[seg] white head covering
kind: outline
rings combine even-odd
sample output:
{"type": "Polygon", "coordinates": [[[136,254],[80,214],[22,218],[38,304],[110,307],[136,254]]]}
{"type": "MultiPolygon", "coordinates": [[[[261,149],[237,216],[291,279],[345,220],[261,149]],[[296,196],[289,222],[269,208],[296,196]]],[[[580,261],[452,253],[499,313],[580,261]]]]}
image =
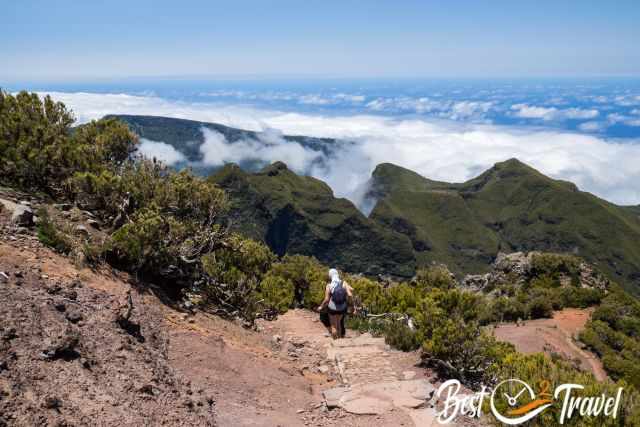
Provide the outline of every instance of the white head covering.
{"type": "Polygon", "coordinates": [[[330,287],[332,291],[336,286],[340,284],[341,282],[338,271],[332,267],[329,271],[329,276],[331,280],[331,282],[330,287]]]}

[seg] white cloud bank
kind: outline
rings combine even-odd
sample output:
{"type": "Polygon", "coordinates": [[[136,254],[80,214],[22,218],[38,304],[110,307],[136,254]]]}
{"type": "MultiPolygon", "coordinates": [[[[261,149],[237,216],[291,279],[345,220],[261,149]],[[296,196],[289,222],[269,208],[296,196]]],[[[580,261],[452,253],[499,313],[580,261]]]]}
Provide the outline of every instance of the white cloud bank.
{"type": "Polygon", "coordinates": [[[170,166],[182,162],[186,161],[185,155],[177,150],[172,146],[163,142],[153,141],[144,138],[140,138],[138,148],[138,152],[144,156],[150,158],[155,158],[170,166]]]}
{"type": "Polygon", "coordinates": [[[586,109],[574,108],[560,109],[553,107],[547,107],[531,106],[527,104],[514,104],[511,108],[514,112],[513,114],[515,117],[531,119],[539,119],[547,121],[558,120],[585,120],[595,118],[599,116],[599,111],[594,109],[586,109]]]}
{"type": "Polygon", "coordinates": [[[322,157],[322,153],[306,148],[299,144],[286,141],[278,131],[270,129],[261,134],[259,140],[249,139],[240,140],[230,144],[221,133],[202,127],[203,135],[206,141],[201,145],[200,150],[203,155],[202,164],[213,166],[222,165],[226,163],[239,163],[245,161],[264,161],[270,163],[281,161],[287,164],[291,169],[302,172],[309,171],[313,163],[322,157]]]}
{"type": "Polygon", "coordinates": [[[326,181],[339,196],[348,197],[357,202],[363,187],[376,165],[383,162],[390,162],[409,168],[431,179],[460,182],[473,177],[500,161],[515,157],[552,177],[572,181],[582,189],[619,204],[640,204],[640,141],[617,142],[590,135],[551,130],[463,123],[446,120],[418,119],[396,119],[365,115],[335,117],[261,110],[215,104],[193,104],[167,101],[159,98],[124,95],[109,95],[78,93],[51,93],[54,99],[62,101],[74,110],[80,122],[112,113],[145,114],[208,121],[251,130],[273,129],[262,137],[268,145],[252,141],[229,144],[215,132],[205,132],[206,142],[202,148],[205,162],[211,164],[260,158],[270,161],[281,160],[297,171],[302,171],[326,181]],[[295,143],[285,143],[278,133],[349,139],[354,144],[341,144],[331,157],[318,162],[320,153],[295,143]]]}

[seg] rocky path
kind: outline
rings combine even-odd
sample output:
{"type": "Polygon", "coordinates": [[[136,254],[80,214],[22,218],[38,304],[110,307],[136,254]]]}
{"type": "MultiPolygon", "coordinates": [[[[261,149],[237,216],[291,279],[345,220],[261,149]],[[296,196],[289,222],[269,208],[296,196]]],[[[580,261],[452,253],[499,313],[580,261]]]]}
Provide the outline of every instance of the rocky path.
{"type": "Polygon", "coordinates": [[[324,328],[317,320],[317,314],[300,310],[293,310],[267,326],[279,331],[283,335],[275,335],[275,340],[293,344],[293,355],[301,348],[317,353],[317,369],[324,371],[330,370],[336,380],[334,385],[325,387],[321,392],[328,409],[336,408],[356,416],[376,416],[378,420],[389,419],[392,425],[436,426],[440,424],[435,420],[437,403],[434,396],[436,388],[427,372],[415,366],[418,359],[417,354],[398,352],[386,345],[383,338],[375,338],[368,334],[356,334],[349,330],[346,338],[335,341],[328,337],[324,328]]]}

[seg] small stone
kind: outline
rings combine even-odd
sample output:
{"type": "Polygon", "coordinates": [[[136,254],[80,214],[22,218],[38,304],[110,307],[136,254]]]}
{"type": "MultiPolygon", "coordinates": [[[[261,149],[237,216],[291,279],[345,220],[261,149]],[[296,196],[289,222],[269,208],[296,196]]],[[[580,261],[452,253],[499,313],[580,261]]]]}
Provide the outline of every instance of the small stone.
{"type": "Polygon", "coordinates": [[[154,390],[153,385],[149,384],[146,384],[138,389],[138,392],[145,394],[147,394],[153,396],[154,394],[154,390]]]}
{"type": "Polygon", "coordinates": [[[75,311],[70,311],[66,313],[66,318],[69,322],[73,323],[77,323],[81,320],[83,319],[83,315],[78,311],[74,310],[75,311]]]}
{"type": "Polygon", "coordinates": [[[2,337],[4,341],[10,341],[18,337],[17,332],[15,328],[11,327],[12,328],[9,328],[4,332],[2,337]]]}
{"type": "Polygon", "coordinates": [[[63,293],[64,297],[65,297],[71,300],[76,301],[78,296],[77,291],[73,290],[67,290],[63,293]]]}
{"type": "Polygon", "coordinates": [[[42,406],[47,409],[57,409],[61,407],[62,403],[61,401],[58,397],[54,396],[47,396],[44,400],[44,401],[42,406]]]}
{"type": "Polygon", "coordinates": [[[57,311],[61,312],[65,312],[66,310],[66,305],[62,302],[58,302],[54,304],[54,307],[57,311]]]}
{"type": "Polygon", "coordinates": [[[330,370],[330,368],[326,365],[322,365],[318,367],[318,371],[324,374],[327,374],[330,370]]]}
{"type": "Polygon", "coordinates": [[[83,283],[78,279],[74,279],[69,285],[70,288],[81,288],[83,287],[83,283]]]}
{"type": "Polygon", "coordinates": [[[84,368],[90,370],[93,364],[91,361],[85,358],[81,358],[80,362],[83,367],[84,368]]]}
{"type": "Polygon", "coordinates": [[[59,284],[54,284],[48,287],[47,288],[47,293],[48,293],[52,295],[56,295],[60,293],[62,289],[59,284]]]}

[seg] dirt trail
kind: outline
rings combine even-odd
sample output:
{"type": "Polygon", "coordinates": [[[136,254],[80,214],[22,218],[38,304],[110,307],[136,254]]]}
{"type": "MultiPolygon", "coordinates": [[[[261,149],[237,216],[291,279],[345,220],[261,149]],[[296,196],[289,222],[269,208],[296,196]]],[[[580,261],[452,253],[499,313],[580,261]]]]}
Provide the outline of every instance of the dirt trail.
{"type": "MultiPolygon", "coordinates": [[[[300,310],[293,310],[282,316],[276,321],[263,324],[266,332],[282,334],[275,336],[285,342],[293,343],[293,354],[308,351],[319,364],[316,368],[327,372],[336,380],[321,387],[325,404],[334,411],[340,410],[351,414],[351,425],[367,425],[368,418],[374,416],[376,424],[380,426],[424,426],[439,425],[435,419],[438,403],[433,396],[436,388],[435,379],[429,371],[416,367],[419,359],[418,352],[408,353],[394,350],[384,343],[384,338],[375,338],[368,334],[358,334],[348,330],[346,339],[332,340],[318,320],[317,314],[300,310]]],[[[479,421],[465,419],[448,425],[480,425],[479,421]]]]}
{"type": "Polygon", "coordinates": [[[575,309],[569,308],[554,313],[553,318],[549,319],[539,319],[523,322],[518,325],[513,323],[501,324],[492,330],[498,339],[509,342],[515,345],[517,350],[526,353],[544,352],[548,354],[555,353],[560,355],[566,359],[573,360],[583,369],[591,371],[599,381],[605,381],[608,377],[600,360],[592,353],[579,347],[576,343],[575,338],[584,328],[586,323],[590,317],[593,309],[575,309]]]}

